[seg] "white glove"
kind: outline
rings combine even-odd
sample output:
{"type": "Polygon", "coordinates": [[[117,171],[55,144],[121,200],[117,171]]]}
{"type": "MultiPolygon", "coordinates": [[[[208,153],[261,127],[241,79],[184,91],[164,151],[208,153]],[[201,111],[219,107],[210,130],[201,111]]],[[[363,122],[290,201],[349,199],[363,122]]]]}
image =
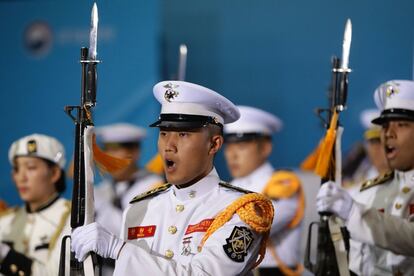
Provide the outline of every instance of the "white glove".
{"type": "Polygon", "coordinates": [[[79,227],[74,230],[71,236],[71,249],[75,254],[76,259],[81,262],[85,260],[89,252],[92,251],[105,258],[109,258],[116,259],[119,253],[123,246],[124,241],[116,237],[116,236],[109,232],[98,223],[94,222],[85,226],[79,227]]]}
{"type": "Polygon", "coordinates": [[[320,189],[317,195],[316,205],[318,212],[331,212],[344,220],[348,219],[351,209],[353,205],[353,200],[349,193],[343,189],[338,187],[334,182],[330,181],[323,184],[320,189]]]}
{"type": "Polygon", "coordinates": [[[0,242],[0,264],[3,260],[8,254],[10,250],[10,247],[6,244],[0,242]]]}

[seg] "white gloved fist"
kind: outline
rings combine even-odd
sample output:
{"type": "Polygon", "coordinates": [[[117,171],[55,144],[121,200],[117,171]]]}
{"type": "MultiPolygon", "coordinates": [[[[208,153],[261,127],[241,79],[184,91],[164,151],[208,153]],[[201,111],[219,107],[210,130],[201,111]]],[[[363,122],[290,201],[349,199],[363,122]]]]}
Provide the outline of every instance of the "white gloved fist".
{"type": "Polygon", "coordinates": [[[353,205],[353,200],[347,191],[335,184],[335,182],[330,181],[323,184],[318,192],[316,200],[316,204],[318,212],[329,212],[333,213],[337,216],[344,220],[348,219],[351,209],[353,205]]]}
{"type": "Polygon", "coordinates": [[[108,231],[99,224],[95,222],[85,226],[79,227],[74,230],[71,236],[71,249],[75,254],[76,259],[81,262],[85,260],[88,254],[92,251],[105,258],[109,258],[116,259],[124,243],[124,241],[118,238],[114,235],[108,231]]]}
{"type": "Polygon", "coordinates": [[[10,250],[10,249],[9,245],[5,244],[0,242],[0,264],[2,260],[3,262],[3,260],[8,254],[10,250]]]}

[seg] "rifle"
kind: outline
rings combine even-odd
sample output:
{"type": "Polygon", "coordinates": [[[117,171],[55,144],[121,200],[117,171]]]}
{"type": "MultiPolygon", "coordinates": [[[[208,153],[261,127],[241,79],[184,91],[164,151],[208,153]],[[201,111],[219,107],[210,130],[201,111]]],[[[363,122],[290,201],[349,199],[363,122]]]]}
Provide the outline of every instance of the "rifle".
{"type": "MultiPolygon", "coordinates": [[[[91,15],[90,44],[90,48],[82,47],[80,52],[81,74],[81,98],[79,106],[65,106],[65,111],[75,123],[74,169],[71,218],[71,225],[72,231],[78,227],[92,223],[94,218],[93,182],[94,178],[93,171],[93,155],[94,146],[92,110],[96,103],[97,75],[96,67],[99,62],[96,58],[98,15],[96,3],[94,3],[91,15]],[[75,110],[77,111],[76,117],[71,112],[75,110]]],[[[73,253],[67,254],[67,246],[71,236],[66,236],[62,239],[59,272],[59,276],[70,275],[100,275],[100,265],[96,254],[90,254],[83,263],[78,262],[73,253]]]]}
{"type": "MultiPolygon", "coordinates": [[[[338,130],[339,115],[346,107],[348,84],[348,76],[351,71],[348,67],[349,55],[352,33],[352,27],[350,19],[348,19],[345,26],[342,57],[342,63],[340,66],[340,60],[337,56],[332,57],[332,77],[328,99],[329,101],[329,109],[318,109],[318,116],[324,121],[327,131],[324,141],[320,145],[319,155],[315,173],[321,176],[321,183],[328,181],[334,181],[341,178],[340,173],[338,169],[340,161],[340,149],[337,148],[335,154],[335,144],[340,142],[340,135],[341,130],[338,130]],[[326,121],[320,114],[326,110],[328,114],[326,121]]],[[[308,239],[304,263],[306,268],[316,275],[342,275],[348,268],[340,268],[337,261],[341,256],[337,256],[335,247],[331,238],[330,219],[331,213],[320,213],[320,221],[311,223],[309,227],[308,239]],[[316,264],[311,262],[310,257],[312,229],[316,224],[318,227],[318,238],[317,247],[316,264]]],[[[342,236],[346,236],[346,232],[342,232],[342,236]]]]}

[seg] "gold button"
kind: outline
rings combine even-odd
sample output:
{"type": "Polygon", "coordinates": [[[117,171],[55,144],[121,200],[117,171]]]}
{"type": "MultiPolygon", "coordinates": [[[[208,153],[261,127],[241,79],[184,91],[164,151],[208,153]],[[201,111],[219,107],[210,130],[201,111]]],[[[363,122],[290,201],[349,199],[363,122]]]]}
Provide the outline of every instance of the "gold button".
{"type": "Polygon", "coordinates": [[[173,258],[174,254],[175,253],[171,250],[169,249],[165,251],[165,257],[169,259],[173,258]]]}
{"type": "Polygon", "coordinates": [[[171,226],[168,228],[168,232],[172,234],[175,234],[177,231],[177,227],[175,226],[171,226]]]}
{"type": "Polygon", "coordinates": [[[396,203],[395,206],[396,209],[401,209],[402,205],[403,204],[396,203]]]}
{"type": "Polygon", "coordinates": [[[10,266],[10,270],[14,275],[16,273],[18,269],[17,265],[13,264],[11,264],[10,266]]]}
{"type": "Polygon", "coordinates": [[[189,197],[192,198],[194,198],[196,195],[196,191],[190,191],[189,193],[189,197]]]}
{"type": "Polygon", "coordinates": [[[405,186],[404,188],[403,186],[402,192],[405,193],[409,193],[411,190],[411,188],[405,186]]]}
{"type": "Polygon", "coordinates": [[[20,270],[18,273],[19,276],[25,276],[25,273],[24,272],[20,270]]]}
{"type": "Polygon", "coordinates": [[[176,205],[176,212],[182,212],[184,209],[184,205],[176,205]]]}

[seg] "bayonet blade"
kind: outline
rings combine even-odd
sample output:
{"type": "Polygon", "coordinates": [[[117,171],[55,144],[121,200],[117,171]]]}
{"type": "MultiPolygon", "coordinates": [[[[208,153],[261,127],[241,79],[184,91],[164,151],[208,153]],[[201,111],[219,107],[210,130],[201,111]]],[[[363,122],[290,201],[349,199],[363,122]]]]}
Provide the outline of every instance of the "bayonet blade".
{"type": "Polygon", "coordinates": [[[96,60],[97,52],[97,42],[98,22],[98,11],[97,7],[96,2],[95,2],[92,8],[91,17],[91,22],[90,37],[89,58],[92,60],[96,60]]]}
{"type": "Polygon", "coordinates": [[[342,62],[341,69],[346,70],[350,68],[348,68],[349,62],[349,57],[351,44],[352,38],[352,24],[350,19],[348,17],[345,27],[344,36],[343,40],[342,51],[342,62]]]}

